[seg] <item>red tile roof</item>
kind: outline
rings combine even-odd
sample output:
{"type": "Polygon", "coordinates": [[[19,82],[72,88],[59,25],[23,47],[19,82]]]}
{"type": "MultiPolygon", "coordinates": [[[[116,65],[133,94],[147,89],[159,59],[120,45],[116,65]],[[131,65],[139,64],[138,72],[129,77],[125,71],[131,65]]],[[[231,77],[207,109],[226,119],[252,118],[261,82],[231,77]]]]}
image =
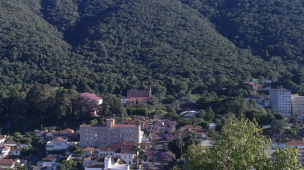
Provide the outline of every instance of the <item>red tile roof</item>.
{"type": "Polygon", "coordinates": [[[14,162],[12,159],[0,159],[0,163],[7,163],[14,162]]]}
{"type": "Polygon", "coordinates": [[[56,141],[65,141],[68,140],[61,137],[56,137],[51,140],[56,141]]]}
{"type": "Polygon", "coordinates": [[[137,116],[133,119],[136,120],[142,120],[143,121],[147,119],[143,116],[137,116]]]}
{"type": "Polygon", "coordinates": [[[17,149],[12,149],[12,151],[22,151],[24,149],[22,148],[15,148],[17,149]]]}
{"type": "Polygon", "coordinates": [[[94,151],[95,149],[95,148],[88,146],[82,149],[81,150],[86,152],[89,151],[94,151]]]}
{"type": "Polygon", "coordinates": [[[139,143],[137,143],[132,141],[123,141],[119,142],[113,145],[109,145],[102,147],[99,148],[99,151],[111,151],[117,153],[135,154],[136,154],[136,152],[133,148],[134,145],[139,143]]]}
{"type": "Polygon", "coordinates": [[[125,124],[116,124],[112,127],[137,127],[135,125],[125,124]]]}
{"type": "Polygon", "coordinates": [[[137,123],[138,121],[142,124],[146,123],[145,122],[140,120],[132,120],[128,121],[123,121],[116,124],[132,125],[137,125],[137,123]]]}
{"type": "Polygon", "coordinates": [[[57,159],[57,157],[55,156],[49,156],[44,158],[41,160],[46,160],[57,159]]]}
{"type": "Polygon", "coordinates": [[[47,132],[51,132],[56,133],[58,131],[54,130],[50,130],[47,132]]]}
{"type": "Polygon", "coordinates": [[[149,92],[151,91],[142,91],[132,90],[128,90],[127,93],[127,97],[128,99],[134,97],[138,98],[143,97],[149,97],[147,98],[152,97],[152,93],[149,92]]]}
{"type": "Polygon", "coordinates": [[[151,99],[150,97],[131,97],[126,100],[130,101],[134,101],[132,102],[139,101],[147,101],[151,99]]]}
{"type": "Polygon", "coordinates": [[[290,146],[304,146],[304,142],[299,140],[292,140],[287,142],[286,141],[285,145],[290,146]]]}
{"type": "Polygon", "coordinates": [[[60,132],[73,133],[74,133],[74,130],[72,129],[67,128],[67,129],[60,131],[60,132]]]}

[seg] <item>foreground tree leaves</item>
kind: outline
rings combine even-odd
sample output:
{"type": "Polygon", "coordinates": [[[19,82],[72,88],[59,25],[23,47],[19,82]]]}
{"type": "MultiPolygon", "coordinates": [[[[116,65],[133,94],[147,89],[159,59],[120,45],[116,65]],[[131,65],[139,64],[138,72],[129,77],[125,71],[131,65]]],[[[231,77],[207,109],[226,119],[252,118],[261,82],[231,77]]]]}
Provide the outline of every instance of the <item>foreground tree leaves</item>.
{"type": "Polygon", "coordinates": [[[222,134],[215,137],[215,142],[212,148],[208,148],[200,145],[197,146],[193,145],[189,147],[188,154],[189,161],[186,164],[186,169],[193,170],[207,170],[211,169],[224,170],[235,169],[249,170],[254,169],[258,170],[285,169],[294,169],[301,170],[300,158],[299,151],[296,149],[288,147],[279,150],[275,149],[272,157],[268,152],[271,148],[271,140],[261,135],[261,130],[256,121],[251,122],[247,119],[242,117],[240,121],[236,122],[230,119],[223,129],[222,134]]]}

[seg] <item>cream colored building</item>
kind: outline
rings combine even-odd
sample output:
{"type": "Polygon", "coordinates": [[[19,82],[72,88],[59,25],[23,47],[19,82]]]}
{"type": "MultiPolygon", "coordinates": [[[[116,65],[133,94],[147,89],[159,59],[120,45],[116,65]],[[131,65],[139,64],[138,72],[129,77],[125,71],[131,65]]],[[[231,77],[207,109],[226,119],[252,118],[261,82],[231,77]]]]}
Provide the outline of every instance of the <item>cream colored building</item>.
{"type": "Polygon", "coordinates": [[[141,126],[139,125],[116,124],[115,119],[107,119],[106,124],[107,125],[88,125],[84,124],[80,126],[80,146],[83,147],[89,146],[97,148],[108,145],[111,145],[121,141],[133,141],[137,143],[141,143],[142,141],[143,136],[144,132],[142,131],[141,130],[141,126]]]}
{"type": "Polygon", "coordinates": [[[292,114],[297,115],[303,114],[304,112],[304,96],[300,96],[297,94],[293,94],[292,97],[292,114]]]}

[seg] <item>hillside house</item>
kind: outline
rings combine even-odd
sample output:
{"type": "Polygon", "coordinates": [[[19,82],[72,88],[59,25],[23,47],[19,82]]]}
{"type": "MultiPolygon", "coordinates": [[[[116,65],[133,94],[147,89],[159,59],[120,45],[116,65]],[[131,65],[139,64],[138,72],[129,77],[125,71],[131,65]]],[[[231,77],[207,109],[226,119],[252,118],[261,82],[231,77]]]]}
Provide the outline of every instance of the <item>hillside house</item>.
{"type": "Polygon", "coordinates": [[[147,103],[152,97],[151,86],[149,91],[145,91],[129,90],[127,92],[127,102],[142,104],[147,104],[147,103]]]}
{"type": "Polygon", "coordinates": [[[3,144],[5,141],[7,136],[5,135],[0,135],[0,144],[3,144]]]}
{"type": "Polygon", "coordinates": [[[89,156],[94,153],[95,149],[95,148],[88,146],[80,150],[83,151],[84,151],[85,155],[85,156],[89,156]]]}
{"type": "Polygon", "coordinates": [[[58,138],[54,138],[52,141],[48,141],[46,145],[46,152],[53,151],[60,151],[65,150],[69,147],[75,146],[78,142],[68,142],[67,139],[65,139],[61,137],[56,137],[58,138]]]}
{"type": "Polygon", "coordinates": [[[113,145],[109,145],[102,147],[99,148],[99,156],[105,156],[112,155],[116,158],[120,158],[126,162],[128,164],[134,164],[136,163],[135,159],[136,155],[136,151],[133,148],[134,145],[138,145],[139,144],[132,141],[122,141],[113,145]]]}
{"type": "Polygon", "coordinates": [[[130,170],[130,166],[126,164],[118,158],[113,158],[113,156],[105,156],[103,157],[99,157],[94,160],[90,162],[90,164],[85,167],[85,170],[130,170]]]}

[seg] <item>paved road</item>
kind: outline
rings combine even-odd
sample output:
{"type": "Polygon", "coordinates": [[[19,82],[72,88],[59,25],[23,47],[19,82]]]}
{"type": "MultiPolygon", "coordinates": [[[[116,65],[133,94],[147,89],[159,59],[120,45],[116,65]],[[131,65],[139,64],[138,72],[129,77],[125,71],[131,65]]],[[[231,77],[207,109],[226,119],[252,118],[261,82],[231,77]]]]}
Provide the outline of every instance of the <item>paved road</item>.
{"type": "Polygon", "coordinates": [[[164,148],[164,143],[166,142],[163,138],[164,130],[165,132],[165,127],[161,127],[160,129],[159,138],[157,142],[156,143],[155,149],[157,152],[156,156],[154,158],[153,164],[153,168],[151,169],[156,170],[162,170],[161,165],[163,162],[162,158],[161,153],[164,152],[163,146],[164,148]]]}

